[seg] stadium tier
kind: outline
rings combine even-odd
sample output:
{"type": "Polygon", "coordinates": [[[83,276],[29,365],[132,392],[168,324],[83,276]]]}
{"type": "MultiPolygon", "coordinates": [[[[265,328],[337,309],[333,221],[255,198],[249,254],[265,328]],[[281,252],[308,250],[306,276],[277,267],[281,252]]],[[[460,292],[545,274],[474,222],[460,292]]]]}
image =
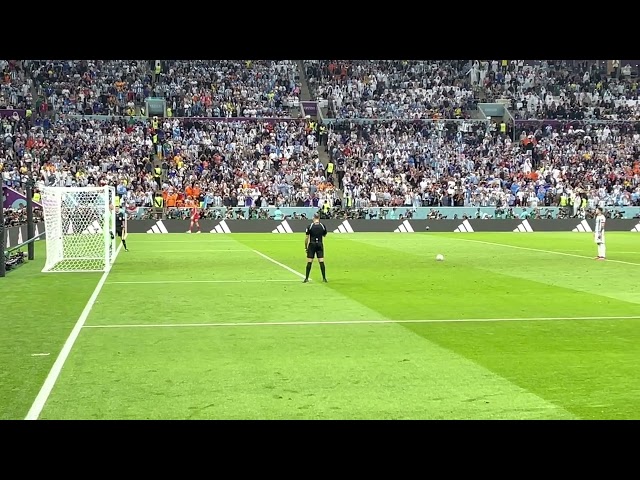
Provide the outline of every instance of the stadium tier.
{"type": "MultiPolygon", "coordinates": [[[[4,77],[1,126],[0,167],[3,184],[21,193],[26,178],[34,178],[37,187],[114,185],[123,204],[139,215],[161,196],[163,209],[194,205],[204,208],[315,208],[333,211],[377,207],[564,207],[592,210],[598,205],[621,208],[639,205],[638,131],[632,110],[637,97],[636,79],[624,67],[611,74],[600,65],[579,62],[471,61],[279,61],[162,61],[157,70],[154,61],[37,60],[33,61],[0,61],[4,77]],[[477,103],[495,97],[498,87],[513,121],[478,116],[477,103]],[[157,119],[138,115],[148,95],[164,98],[172,115],[157,119]],[[314,118],[286,118],[301,99],[327,101],[314,118]],[[73,113],[105,113],[115,116],[81,116],[73,113]],[[577,124],[575,109],[583,109],[577,124]],[[531,120],[549,114],[550,120],[531,120]]],[[[5,217],[16,223],[15,213],[5,217]]]]}

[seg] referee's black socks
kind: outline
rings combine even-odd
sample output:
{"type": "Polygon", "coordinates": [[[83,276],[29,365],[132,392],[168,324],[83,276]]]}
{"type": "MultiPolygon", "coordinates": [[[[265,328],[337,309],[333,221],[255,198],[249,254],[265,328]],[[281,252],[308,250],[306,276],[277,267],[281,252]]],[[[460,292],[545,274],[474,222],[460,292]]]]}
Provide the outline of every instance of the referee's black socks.
{"type": "Polygon", "coordinates": [[[125,239],[121,239],[122,244],[126,252],[126,250],[128,250],[127,246],[126,241],[125,239]]]}
{"type": "Polygon", "coordinates": [[[326,280],[325,265],[325,263],[323,262],[319,262],[320,267],[323,279],[326,280]]]}
{"type": "Polygon", "coordinates": [[[306,269],[306,275],[305,279],[308,279],[309,277],[312,266],[312,264],[311,262],[307,262],[306,269]]]}

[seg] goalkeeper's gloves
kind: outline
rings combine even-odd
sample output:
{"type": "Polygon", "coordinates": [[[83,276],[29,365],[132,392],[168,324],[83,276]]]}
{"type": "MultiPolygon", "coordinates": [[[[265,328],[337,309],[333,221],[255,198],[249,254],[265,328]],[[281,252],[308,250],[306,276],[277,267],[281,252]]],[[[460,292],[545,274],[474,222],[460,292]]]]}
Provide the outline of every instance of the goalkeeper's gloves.
{"type": "Polygon", "coordinates": [[[112,232],[110,232],[110,236],[112,240],[115,238],[114,235],[114,233],[112,232]]]}

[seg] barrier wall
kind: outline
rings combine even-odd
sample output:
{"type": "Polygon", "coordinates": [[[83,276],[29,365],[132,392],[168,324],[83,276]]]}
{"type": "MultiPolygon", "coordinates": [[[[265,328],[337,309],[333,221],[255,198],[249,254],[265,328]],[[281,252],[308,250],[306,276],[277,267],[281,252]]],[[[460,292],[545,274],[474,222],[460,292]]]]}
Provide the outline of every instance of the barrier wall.
{"type": "MultiPolygon", "coordinates": [[[[567,232],[586,233],[593,232],[595,220],[563,219],[559,220],[406,220],[324,220],[323,223],[331,234],[374,233],[405,233],[428,232],[472,233],[479,232],[503,232],[522,233],[545,232],[567,232]]],[[[202,234],[257,233],[290,234],[303,234],[310,222],[303,220],[287,220],[281,221],[263,220],[200,220],[202,234]]],[[[156,234],[185,233],[189,227],[189,220],[132,220],[128,222],[129,234],[156,234]]],[[[640,220],[608,219],[607,224],[607,232],[629,232],[640,233],[640,220]]],[[[26,224],[19,227],[13,227],[6,230],[6,248],[10,249],[28,239],[26,224]]],[[[36,236],[44,231],[44,223],[37,223],[35,230],[36,236]]]]}
{"type": "MultiPolygon", "coordinates": [[[[509,232],[520,233],[543,232],[592,232],[595,225],[595,220],[581,220],[577,219],[559,220],[409,220],[402,221],[394,220],[332,220],[322,220],[328,231],[337,234],[345,234],[361,232],[387,232],[392,233],[439,232],[472,233],[477,232],[509,232]]],[[[286,220],[282,221],[266,220],[200,220],[202,233],[224,234],[233,233],[247,233],[302,234],[311,221],[305,220],[286,220]]],[[[170,233],[185,233],[189,227],[189,220],[137,220],[128,222],[129,233],[165,234],[170,233]]],[[[607,231],[640,232],[640,220],[618,220],[608,219],[607,224],[607,231]]]]}
{"type": "MultiPolygon", "coordinates": [[[[27,229],[26,224],[16,227],[12,227],[5,229],[5,251],[20,244],[27,240],[28,240],[27,229]]],[[[38,235],[44,231],[44,223],[36,223],[34,234],[38,235]]]]}

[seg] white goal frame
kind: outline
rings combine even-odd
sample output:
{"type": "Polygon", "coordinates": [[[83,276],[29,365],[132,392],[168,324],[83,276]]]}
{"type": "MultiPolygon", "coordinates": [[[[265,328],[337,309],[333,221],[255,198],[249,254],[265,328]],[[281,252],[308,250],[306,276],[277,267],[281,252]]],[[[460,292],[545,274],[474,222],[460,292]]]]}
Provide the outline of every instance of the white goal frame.
{"type": "Polygon", "coordinates": [[[42,273],[63,272],[109,272],[115,259],[116,247],[115,222],[116,213],[114,206],[116,192],[114,187],[105,186],[103,187],[42,187],[41,192],[41,200],[45,223],[46,259],[42,273]],[[105,199],[99,203],[83,205],[87,210],[87,216],[83,218],[79,204],[75,209],[68,203],[77,203],[76,198],[92,193],[98,194],[95,199],[105,199]],[[72,221],[75,212],[75,226],[72,221]]]}

